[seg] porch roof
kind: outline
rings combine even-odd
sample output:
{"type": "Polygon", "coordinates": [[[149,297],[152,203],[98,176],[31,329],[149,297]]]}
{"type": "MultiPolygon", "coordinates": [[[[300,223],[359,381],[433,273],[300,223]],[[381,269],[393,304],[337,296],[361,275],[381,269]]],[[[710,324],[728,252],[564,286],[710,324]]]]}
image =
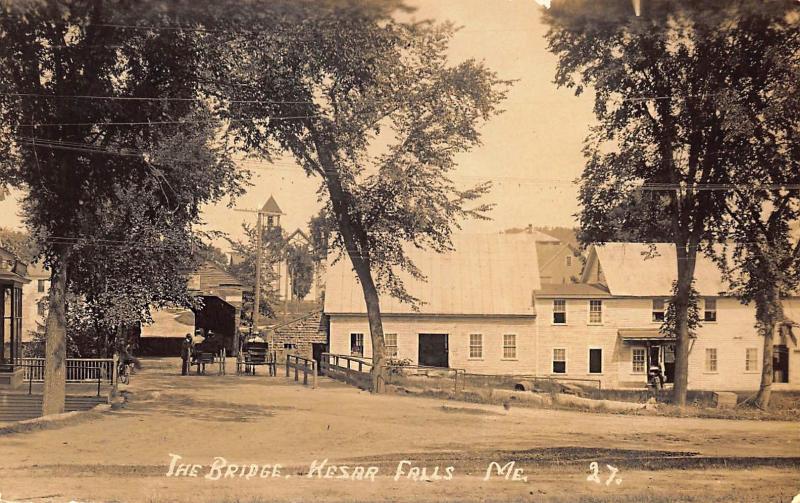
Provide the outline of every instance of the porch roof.
{"type": "Polygon", "coordinates": [[[30,282],[27,276],[27,264],[17,259],[14,254],[4,248],[0,247],[0,283],[8,285],[9,284],[19,285],[30,282]]]}
{"type": "Polygon", "coordinates": [[[618,328],[618,334],[623,342],[675,342],[676,338],[672,336],[665,336],[661,334],[658,328],[618,328]]]}

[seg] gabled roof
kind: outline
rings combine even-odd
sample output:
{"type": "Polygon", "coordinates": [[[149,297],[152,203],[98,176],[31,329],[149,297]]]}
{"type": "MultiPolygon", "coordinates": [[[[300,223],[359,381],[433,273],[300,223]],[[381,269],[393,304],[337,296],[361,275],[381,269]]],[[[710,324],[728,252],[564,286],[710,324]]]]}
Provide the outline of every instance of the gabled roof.
{"type": "Polygon", "coordinates": [[[219,265],[209,260],[204,260],[190,276],[189,289],[194,291],[207,292],[223,286],[242,287],[242,282],[222,269],[219,265]]]}
{"type": "Polygon", "coordinates": [[[305,232],[298,228],[288,236],[287,240],[288,242],[301,241],[305,244],[309,244],[310,240],[305,232]]]}
{"type": "MultiPolygon", "coordinates": [[[[405,273],[400,274],[408,292],[426,303],[416,313],[411,307],[386,294],[380,295],[381,311],[385,314],[455,315],[486,316],[533,316],[532,295],[534,290],[540,287],[534,240],[528,235],[464,234],[453,237],[454,251],[442,254],[408,246],[407,255],[427,277],[427,282],[416,280],[405,273]]],[[[362,290],[347,255],[327,268],[324,314],[366,314],[366,309],[362,290]]]]}
{"type": "Polygon", "coordinates": [[[277,215],[283,215],[283,214],[277,203],[271,194],[269,198],[260,211],[263,213],[277,215]]]}
{"type": "MultiPolygon", "coordinates": [[[[649,244],[645,243],[608,243],[592,246],[589,252],[589,256],[581,282],[588,282],[588,276],[598,260],[610,294],[616,296],[636,296],[647,297],[672,295],[672,283],[677,279],[677,258],[675,245],[670,243],[649,244]],[[655,253],[650,256],[651,246],[655,253]]],[[[726,291],[727,287],[717,266],[706,256],[698,253],[695,271],[695,287],[701,296],[716,296],[726,291]]]]}

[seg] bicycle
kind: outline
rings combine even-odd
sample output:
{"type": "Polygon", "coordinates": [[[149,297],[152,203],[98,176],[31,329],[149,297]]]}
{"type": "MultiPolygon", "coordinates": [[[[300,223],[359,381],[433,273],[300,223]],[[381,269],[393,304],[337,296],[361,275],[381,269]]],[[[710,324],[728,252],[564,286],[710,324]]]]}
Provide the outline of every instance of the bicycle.
{"type": "Polygon", "coordinates": [[[129,362],[125,363],[120,361],[118,368],[118,381],[123,384],[129,384],[130,380],[130,376],[133,370],[133,363],[129,362]]]}

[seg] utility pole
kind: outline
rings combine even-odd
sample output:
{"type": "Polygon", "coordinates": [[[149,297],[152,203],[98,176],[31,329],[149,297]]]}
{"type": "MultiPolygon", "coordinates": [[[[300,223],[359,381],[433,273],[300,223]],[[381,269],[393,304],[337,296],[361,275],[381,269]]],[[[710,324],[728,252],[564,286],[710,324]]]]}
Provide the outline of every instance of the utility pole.
{"type": "MultiPolygon", "coordinates": [[[[253,317],[252,326],[258,336],[259,334],[261,289],[263,256],[262,258],[264,227],[264,216],[267,216],[267,225],[269,229],[275,226],[280,227],[280,216],[284,215],[271,195],[267,202],[258,210],[250,210],[238,209],[235,211],[257,214],[256,235],[257,235],[256,246],[256,272],[254,298],[253,317]]],[[[272,349],[273,341],[270,341],[270,349],[272,349]]]]}
{"type": "Polygon", "coordinates": [[[255,335],[259,335],[258,328],[260,321],[261,280],[262,278],[262,258],[263,236],[263,217],[265,213],[263,210],[251,210],[237,209],[234,211],[249,213],[257,213],[256,234],[256,253],[254,299],[254,303],[252,317],[252,323],[251,332],[255,331],[255,335]]]}
{"type": "Polygon", "coordinates": [[[256,231],[257,235],[256,248],[256,274],[254,298],[253,317],[253,327],[259,336],[260,334],[258,330],[260,318],[261,279],[262,275],[261,271],[262,263],[263,226],[263,211],[258,211],[257,218],[257,227],[256,231]]]}

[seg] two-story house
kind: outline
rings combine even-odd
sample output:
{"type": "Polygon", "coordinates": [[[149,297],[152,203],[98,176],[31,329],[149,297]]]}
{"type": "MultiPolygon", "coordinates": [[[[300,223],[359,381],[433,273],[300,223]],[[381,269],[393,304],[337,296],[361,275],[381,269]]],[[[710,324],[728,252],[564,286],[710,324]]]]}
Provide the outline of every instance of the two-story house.
{"type": "MultiPolygon", "coordinates": [[[[651,245],[632,243],[610,243],[591,247],[580,283],[575,284],[547,285],[536,291],[537,326],[539,342],[538,373],[556,377],[598,379],[607,387],[638,387],[645,383],[650,365],[658,365],[665,372],[667,383],[674,378],[675,338],[663,336],[660,331],[677,274],[675,247],[668,244],[651,245]]],[[[755,328],[755,309],[726,294],[727,289],[715,264],[702,255],[697,261],[695,286],[700,296],[699,308],[700,326],[690,343],[688,384],[691,389],[735,390],[757,389],[762,365],[763,341],[755,328]]],[[[783,334],[777,334],[775,344],[775,382],[800,385],[800,353],[795,342],[783,334]]],[[[800,298],[783,299],[787,314],[800,313],[800,298]]]]}

